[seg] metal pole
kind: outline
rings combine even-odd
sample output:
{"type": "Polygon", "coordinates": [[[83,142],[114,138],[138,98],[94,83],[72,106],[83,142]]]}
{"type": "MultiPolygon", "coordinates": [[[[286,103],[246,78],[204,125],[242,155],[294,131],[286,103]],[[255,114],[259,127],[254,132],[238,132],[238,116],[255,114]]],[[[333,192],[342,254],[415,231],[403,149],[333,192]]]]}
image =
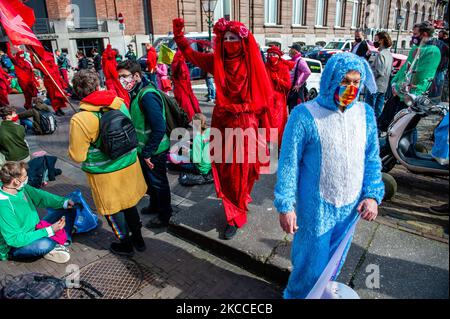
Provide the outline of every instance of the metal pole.
{"type": "Polygon", "coordinates": [[[395,51],[394,53],[397,53],[398,44],[400,31],[400,26],[401,26],[399,23],[398,27],[397,38],[396,42],[395,51]]]}

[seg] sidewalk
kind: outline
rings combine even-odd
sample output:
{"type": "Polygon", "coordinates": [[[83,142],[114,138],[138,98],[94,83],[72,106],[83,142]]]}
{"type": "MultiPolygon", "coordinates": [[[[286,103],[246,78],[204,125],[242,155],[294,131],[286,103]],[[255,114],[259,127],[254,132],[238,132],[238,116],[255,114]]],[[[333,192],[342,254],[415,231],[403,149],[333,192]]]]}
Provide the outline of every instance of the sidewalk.
{"type": "MultiPolygon", "coordinates": [[[[170,173],[169,177],[175,214],[169,228],[170,233],[145,230],[144,235],[148,247],[146,252],[137,254],[134,259],[138,265],[136,274],[132,275],[122,267],[134,268],[128,261],[119,260],[106,251],[113,237],[106,223],[92,233],[75,237],[72,262],[80,266],[82,274],[89,278],[110,278],[105,286],[115,287],[119,280],[114,273],[128,274],[127,280],[135,289],[123,298],[279,298],[291,267],[289,258],[291,237],[284,234],[279,227],[276,212],[272,204],[275,176],[263,176],[255,187],[249,214],[249,222],[230,242],[218,238],[225,224],[221,202],[216,198],[213,185],[189,188],[181,187],[177,181],[178,174],[170,173]],[[100,267],[96,263],[107,262],[108,267],[100,267]]],[[[351,249],[343,270],[338,280],[351,286],[364,298],[448,298],[449,266],[448,239],[448,216],[438,219],[426,215],[427,205],[445,202],[448,195],[448,179],[436,179],[412,175],[402,170],[395,170],[396,178],[399,184],[399,198],[392,202],[384,204],[378,222],[370,223],[363,221],[359,223],[351,249]],[[416,218],[416,223],[422,224],[420,233],[411,223],[411,217],[416,218]],[[431,228],[432,232],[425,232],[423,225],[431,228]],[[432,239],[425,238],[421,235],[426,235],[432,239]]],[[[58,178],[56,183],[51,183],[46,189],[63,195],[79,187],[88,201],[92,201],[84,175],[67,157],[68,116],[62,119],[55,135],[28,138],[32,149],[43,149],[59,157],[57,164],[63,171],[63,176],[58,178]]],[[[32,271],[44,272],[60,276],[65,275],[65,267],[42,260],[31,264],[5,262],[0,264],[0,271],[15,274],[32,271]]],[[[213,107],[201,102],[202,109],[210,116],[213,107]]],[[[110,296],[118,296],[119,290],[111,288],[110,296]]],[[[139,205],[144,206],[149,202],[146,197],[139,205]]]]}

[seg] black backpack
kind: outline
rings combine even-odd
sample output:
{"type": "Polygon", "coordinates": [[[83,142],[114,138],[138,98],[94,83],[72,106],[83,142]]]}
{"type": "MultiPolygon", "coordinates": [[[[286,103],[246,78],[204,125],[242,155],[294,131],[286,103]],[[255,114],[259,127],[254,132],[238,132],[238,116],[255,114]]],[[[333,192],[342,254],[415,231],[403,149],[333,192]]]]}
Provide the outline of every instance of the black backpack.
{"type": "MultiPolygon", "coordinates": [[[[164,106],[165,115],[167,126],[166,124],[167,129],[167,133],[170,137],[170,133],[176,128],[189,128],[190,122],[187,114],[178,104],[175,98],[167,95],[164,91],[157,89],[151,85],[151,88],[154,89],[161,99],[164,106]]],[[[138,101],[139,105],[142,111],[141,100],[143,94],[141,94],[138,101]]],[[[146,90],[144,88],[142,91],[146,90]]]]}
{"type": "Polygon", "coordinates": [[[57,122],[55,117],[53,113],[41,110],[38,110],[40,117],[40,124],[41,132],[37,132],[42,134],[43,135],[47,135],[52,134],[56,131],[57,127],[57,122]]]}
{"type": "Polygon", "coordinates": [[[43,274],[37,273],[29,273],[10,278],[9,280],[5,280],[0,291],[0,299],[58,299],[62,297],[65,289],[81,289],[92,299],[96,299],[96,296],[88,290],[90,290],[100,297],[103,297],[103,294],[87,282],[83,281],[79,281],[79,288],[72,287],[68,287],[66,279],[61,279],[43,274]]]}
{"type": "Polygon", "coordinates": [[[105,155],[114,160],[136,149],[138,145],[137,134],[130,118],[129,118],[119,110],[109,110],[106,112],[97,112],[94,114],[98,115],[100,123],[100,133],[96,145],[105,155]]]}

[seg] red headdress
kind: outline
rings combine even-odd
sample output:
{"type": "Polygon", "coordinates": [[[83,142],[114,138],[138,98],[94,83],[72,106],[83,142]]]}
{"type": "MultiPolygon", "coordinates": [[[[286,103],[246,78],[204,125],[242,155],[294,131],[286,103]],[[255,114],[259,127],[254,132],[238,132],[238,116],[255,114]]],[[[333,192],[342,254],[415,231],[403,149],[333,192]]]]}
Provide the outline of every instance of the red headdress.
{"type": "Polygon", "coordinates": [[[267,51],[268,54],[273,53],[277,54],[280,57],[282,57],[284,53],[278,48],[280,47],[275,46],[271,46],[267,51]]]}
{"type": "Polygon", "coordinates": [[[262,61],[260,50],[254,37],[245,25],[236,21],[228,21],[222,18],[214,25],[215,41],[214,74],[216,86],[216,101],[217,105],[225,105],[237,103],[235,97],[240,97],[241,103],[248,103],[251,108],[254,112],[259,112],[266,108],[270,107],[273,96],[271,88],[271,84],[266,72],[263,60],[262,61]],[[223,43],[224,36],[227,31],[234,33],[240,37],[242,46],[242,55],[236,63],[240,63],[245,62],[245,67],[235,67],[235,61],[226,61],[223,43]],[[229,72],[228,68],[235,68],[236,72],[229,72]]]}

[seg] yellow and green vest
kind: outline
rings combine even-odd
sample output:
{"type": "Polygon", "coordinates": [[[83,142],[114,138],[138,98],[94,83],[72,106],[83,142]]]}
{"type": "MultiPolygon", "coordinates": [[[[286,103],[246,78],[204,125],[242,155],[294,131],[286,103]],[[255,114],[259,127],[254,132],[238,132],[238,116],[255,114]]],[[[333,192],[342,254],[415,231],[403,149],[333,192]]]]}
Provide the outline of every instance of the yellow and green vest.
{"type": "MultiPolygon", "coordinates": [[[[100,134],[96,142],[90,145],[87,156],[86,160],[83,162],[81,167],[83,171],[93,174],[100,174],[109,173],[121,170],[135,163],[137,159],[137,148],[131,151],[114,160],[111,159],[98,148],[101,144],[101,139],[100,134]]],[[[119,110],[126,116],[131,119],[131,116],[128,110],[124,104],[122,104],[119,110]]],[[[100,112],[93,112],[100,120],[100,112]]]]}

